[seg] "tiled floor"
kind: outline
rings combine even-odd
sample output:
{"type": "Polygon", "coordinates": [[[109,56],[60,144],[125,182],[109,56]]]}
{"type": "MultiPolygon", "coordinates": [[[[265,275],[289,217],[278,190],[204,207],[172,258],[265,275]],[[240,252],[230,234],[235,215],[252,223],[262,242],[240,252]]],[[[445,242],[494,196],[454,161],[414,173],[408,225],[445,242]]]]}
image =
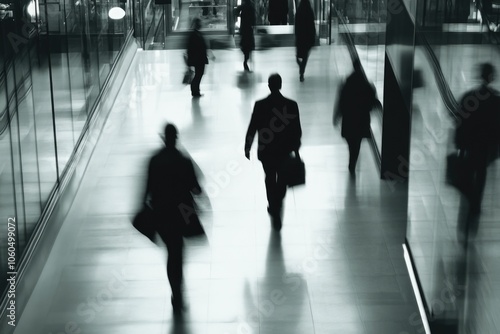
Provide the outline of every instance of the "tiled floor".
{"type": "Polygon", "coordinates": [[[355,181],[347,173],[347,146],[331,123],[333,103],[340,77],[350,72],[346,51],[336,46],[316,48],[311,55],[304,83],[299,83],[293,48],[281,48],[255,53],[250,77],[241,76],[241,53],[237,50],[216,51],[217,59],[208,66],[201,88],[205,96],[198,100],[191,100],[189,87],[180,85],[184,69],[181,51],[151,51],[138,53],[116,102],[74,205],[63,226],[28,306],[20,319],[15,333],[97,333],[152,333],[192,334],[287,333],[307,334],[333,333],[392,334],[421,333],[418,313],[403,259],[402,245],[406,229],[406,199],[380,179],[369,144],[364,142],[355,181]],[[209,242],[188,241],[186,247],[186,291],[189,307],[183,321],[174,321],[170,303],[170,293],[165,270],[165,249],[158,247],[132,229],[130,218],[139,206],[143,191],[147,158],[162,144],[158,135],[166,121],[174,122],[180,130],[180,142],[197,163],[203,173],[203,183],[209,198],[203,218],[209,242]],[[254,101],[269,94],[266,79],[271,72],[279,72],[283,78],[283,94],[298,101],[303,129],[302,155],[307,167],[307,185],[288,191],[281,235],[273,233],[267,213],[262,168],[253,150],[250,162],[244,158],[242,144],[254,101]]]}

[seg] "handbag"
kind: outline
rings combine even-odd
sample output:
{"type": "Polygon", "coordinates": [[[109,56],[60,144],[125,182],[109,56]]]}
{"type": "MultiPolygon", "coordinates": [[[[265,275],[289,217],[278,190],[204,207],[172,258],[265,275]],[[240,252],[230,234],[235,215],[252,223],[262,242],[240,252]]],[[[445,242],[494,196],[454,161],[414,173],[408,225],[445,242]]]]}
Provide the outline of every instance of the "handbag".
{"type": "Polygon", "coordinates": [[[297,150],[294,155],[290,155],[285,161],[283,165],[283,174],[285,182],[288,187],[292,187],[305,184],[305,165],[297,150]]]}
{"type": "Polygon", "coordinates": [[[447,156],[446,175],[446,183],[456,188],[463,193],[467,193],[470,188],[472,184],[472,175],[471,162],[469,157],[467,153],[463,150],[459,150],[452,153],[447,156]]]}
{"type": "Polygon", "coordinates": [[[156,236],[156,226],[155,228],[156,219],[155,215],[152,209],[148,205],[144,205],[142,209],[137,213],[133,219],[132,224],[138,231],[149,239],[153,242],[155,242],[156,236]]]}
{"type": "Polygon", "coordinates": [[[194,74],[194,73],[195,72],[188,68],[185,72],[184,75],[183,80],[183,84],[191,84],[194,74]]]}

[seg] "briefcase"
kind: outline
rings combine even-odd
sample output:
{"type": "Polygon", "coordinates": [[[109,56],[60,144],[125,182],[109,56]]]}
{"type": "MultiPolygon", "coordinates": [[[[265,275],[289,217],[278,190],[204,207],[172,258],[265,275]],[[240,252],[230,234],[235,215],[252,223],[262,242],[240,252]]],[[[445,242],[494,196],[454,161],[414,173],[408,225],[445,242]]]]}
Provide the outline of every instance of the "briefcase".
{"type": "Polygon", "coordinates": [[[194,71],[190,70],[192,69],[187,69],[185,73],[184,72],[183,83],[184,84],[186,85],[191,84],[191,83],[194,76],[194,71]]]}
{"type": "Polygon", "coordinates": [[[297,150],[294,155],[290,155],[285,161],[283,165],[283,174],[285,182],[288,187],[292,187],[305,184],[306,180],[305,173],[305,165],[297,150]]]}

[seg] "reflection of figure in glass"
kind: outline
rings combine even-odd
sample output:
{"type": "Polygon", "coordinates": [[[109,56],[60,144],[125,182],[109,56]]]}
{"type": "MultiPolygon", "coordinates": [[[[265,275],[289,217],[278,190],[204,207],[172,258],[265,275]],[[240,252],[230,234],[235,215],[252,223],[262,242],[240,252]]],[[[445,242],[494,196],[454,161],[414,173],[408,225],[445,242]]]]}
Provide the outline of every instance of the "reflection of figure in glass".
{"type": "Polygon", "coordinates": [[[249,61],[251,51],[255,48],[254,31],[255,19],[256,21],[255,13],[255,9],[253,4],[251,0],[243,0],[242,5],[238,6],[235,11],[236,15],[239,15],[241,19],[240,26],[240,37],[241,35],[240,47],[244,55],[244,63],[243,61],[244,70],[248,72],[250,71],[248,64],[248,59],[249,61]]]}
{"type": "Polygon", "coordinates": [[[342,128],[341,133],[348,143],[349,151],[349,170],[351,174],[355,174],[355,169],[359,155],[361,142],[362,138],[368,138],[371,136],[370,121],[370,112],[378,101],[376,97],[376,91],[374,85],[368,82],[362,69],[359,59],[353,62],[354,72],[347,78],[340,91],[334,116],[334,124],[337,125],[342,118],[342,128]]]}
{"type": "Polygon", "coordinates": [[[202,95],[200,92],[200,84],[203,74],[204,76],[205,65],[208,64],[207,49],[206,45],[205,40],[202,34],[199,30],[202,25],[200,18],[193,18],[193,29],[190,33],[188,38],[187,51],[187,62],[188,66],[193,66],[195,70],[195,74],[192,80],[191,85],[191,92],[193,97],[201,97],[202,95]]]}
{"type": "Polygon", "coordinates": [[[265,174],[265,181],[268,204],[268,212],[272,219],[273,228],[278,231],[282,228],[282,214],[283,200],[286,194],[287,186],[283,178],[283,165],[293,151],[297,152],[300,147],[302,134],[298,106],[295,101],[285,98],[281,93],[282,80],[280,74],[272,74],[267,81],[271,94],[266,98],[255,103],[250,123],[246,134],[245,149],[245,156],[250,160],[250,151],[256,132],[258,132],[258,158],[262,163],[265,174]]]}
{"type": "Polygon", "coordinates": [[[301,0],[296,12],[295,23],[296,54],[296,57],[299,68],[300,81],[304,82],[304,74],[310,51],[315,44],[316,34],[313,9],[309,0],[301,0]]]}
{"type": "Polygon", "coordinates": [[[214,17],[218,16],[217,15],[217,8],[218,2],[217,0],[213,0],[212,2],[213,8],[212,12],[214,17]]]}
{"type": "Polygon", "coordinates": [[[176,148],[177,130],[173,124],[167,124],[164,130],[164,141],[165,147],[152,157],[149,164],[146,196],[146,200],[153,209],[158,218],[157,231],[166,245],[168,253],[167,272],[172,291],[172,304],[175,313],[183,310],[182,284],[183,278],[183,240],[182,227],[185,222],[182,210],[183,207],[193,208],[193,199],[192,194],[201,194],[201,189],[194,170],[193,162],[176,148]]]}
{"type": "Polygon", "coordinates": [[[268,14],[268,18],[271,25],[287,25],[288,19],[288,0],[269,0],[268,14]]]}
{"type": "Polygon", "coordinates": [[[464,94],[461,100],[459,114],[461,118],[455,134],[455,143],[458,149],[464,152],[470,162],[470,184],[465,193],[470,203],[470,212],[476,214],[480,213],[487,172],[487,167],[493,156],[498,151],[500,124],[500,116],[499,112],[500,100],[500,94],[489,85],[495,78],[495,69],[490,63],[485,63],[480,66],[480,75],[482,82],[480,86],[464,94]]]}

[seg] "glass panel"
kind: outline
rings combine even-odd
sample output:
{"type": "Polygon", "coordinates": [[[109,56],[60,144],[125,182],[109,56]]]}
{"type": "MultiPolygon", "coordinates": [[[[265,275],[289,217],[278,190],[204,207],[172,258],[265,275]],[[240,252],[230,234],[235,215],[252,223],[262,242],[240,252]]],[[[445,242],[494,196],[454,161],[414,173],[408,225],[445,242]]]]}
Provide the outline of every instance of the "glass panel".
{"type": "MultiPolygon", "coordinates": [[[[11,140],[9,125],[9,117],[6,76],[5,67],[7,57],[6,53],[7,31],[4,26],[5,21],[0,20],[0,90],[0,183],[0,249],[3,249],[0,253],[0,264],[1,268],[7,268],[8,262],[6,249],[8,249],[7,240],[7,234],[9,222],[9,218],[15,218],[16,214],[13,176],[12,167],[11,140]]],[[[0,291],[3,291],[7,285],[7,279],[6,270],[2,269],[0,272],[0,291]]]]}
{"type": "Polygon", "coordinates": [[[47,48],[43,47],[46,45],[46,38],[41,38],[39,43],[33,42],[31,46],[30,61],[31,59],[32,92],[35,114],[34,113],[37,145],[38,149],[38,160],[40,179],[40,186],[42,207],[44,207],[50,193],[57,181],[57,175],[54,134],[51,99],[48,59],[49,54],[47,48]]]}
{"type": "Polygon", "coordinates": [[[110,70],[110,66],[112,62],[113,39],[110,37],[111,33],[111,30],[113,26],[109,24],[110,20],[107,14],[109,9],[107,3],[99,2],[96,4],[96,8],[99,22],[97,26],[98,41],[97,39],[98,50],[99,76],[101,84],[103,84],[110,70]]]}
{"type": "Polygon", "coordinates": [[[99,33],[102,23],[98,9],[97,3],[93,1],[89,3],[89,8],[82,6],[78,6],[78,9],[80,17],[79,23],[81,27],[82,35],[82,54],[84,66],[84,81],[87,97],[87,109],[89,113],[99,93],[100,88],[103,83],[99,75],[99,33]],[[86,23],[86,16],[88,13],[88,23],[86,23]]]}
{"type": "Polygon", "coordinates": [[[20,248],[24,246],[26,241],[25,234],[25,223],[26,221],[24,203],[24,196],[22,182],[22,162],[20,148],[21,148],[20,141],[21,143],[17,110],[16,103],[16,95],[15,76],[13,62],[7,62],[5,69],[6,77],[6,88],[8,101],[9,129],[11,148],[11,159],[12,165],[14,190],[13,199],[16,208],[17,234],[17,242],[20,248]]]}
{"type": "Polygon", "coordinates": [[[20,161],[21,166],[20,182],[19,186],[22,186],[22,191],[24,204],[24,208],[26,217],[24,222],[19,221],[23,226],[23,236],[19,241],[21,247],[25,245],[35,226],[41,213],[41,203],[39,177],[38,162],[38,154],[35,135],[34,114],[29,53],[28,46],[24,46],[15,59],[15,66],[14,70],[17,82],[16,89],[16,99],[17,109],[16,116],[18,124],[18,133],[20,161]]]}
{"type": "MultiPolygon", "coordinates": [[[[477,14],[469,1],[449,2],[447,8],[439,1],[428,1],[417,13],[418,30],[421,38],[415,53],[415,72],[421,72],[422,85],[413,92],[413,102],[410,171],[408,240],[415,267],[428,308],[435,320],[456,325],[459,333],[498,333],[498,325],[495,321],[500,293],[494,286],[500,277],[497,258],[500,235],[498,228],[500,164],[498,158],[498,151],[492,150],[491,161],[475,159],[474,164],[477,169],[468,186],[463,192],[449,184],[447,178],[449,156],[457,153],[455,138],[457,126],[471,120],[469,112],[475,112],[474,106],[484,106],[483,94],[472,96],[470,100],[472,109],[460,106],[461,99],[466,92],[481,86],[479,64],[488,62],[496,66],[498,57],[499,45],[490,43],[492,35],[487,25],[477,21],[477,14]],[[484,191],[481,191],[481,168],[487,161],[484,191]],[[479,212],[473,205],[479,194],[483,194],[479,212]]],[[[469,140],[480,137],[474,124],[468,123],[474,134],[469,140]]],[[[500,85],[496,79],[489,85],[498,91],[500,85]]],[[[481,122],[481,116],[487,113],[476,113],[475,122],[481,122]]],[[[488,131],[486,122],[480,130],[488,131]]]]}
{"type": "Polygon", "coordinates": [[[202,27],[206,30],[214,30],[227,31],[227,0],[210,0],[206,1],[190,1],[187,7],[188,11],[187,20],[180,20],[180,23],[178,27],[179,30],[185,30],[190,29],[190,24],[193,18],[198,17],[202,20],[202,27]]]}
{"type": "Polygon", "coordinates": [[[82,5],[76,5],[71,1],[65,0],[63,3],[63,14],[65,18],[65,33],[67,37],[67,55],[69,62],[69,73],[72,117],[73,125],[74,137],[78,138],[85,122],[87,113],[86,96],[86,90],[84,84],[84,54],[82,51],[83,40],[82,36],[85,27],[84,22],[85,16],[81,18],[82,10],[82,5]]]}

